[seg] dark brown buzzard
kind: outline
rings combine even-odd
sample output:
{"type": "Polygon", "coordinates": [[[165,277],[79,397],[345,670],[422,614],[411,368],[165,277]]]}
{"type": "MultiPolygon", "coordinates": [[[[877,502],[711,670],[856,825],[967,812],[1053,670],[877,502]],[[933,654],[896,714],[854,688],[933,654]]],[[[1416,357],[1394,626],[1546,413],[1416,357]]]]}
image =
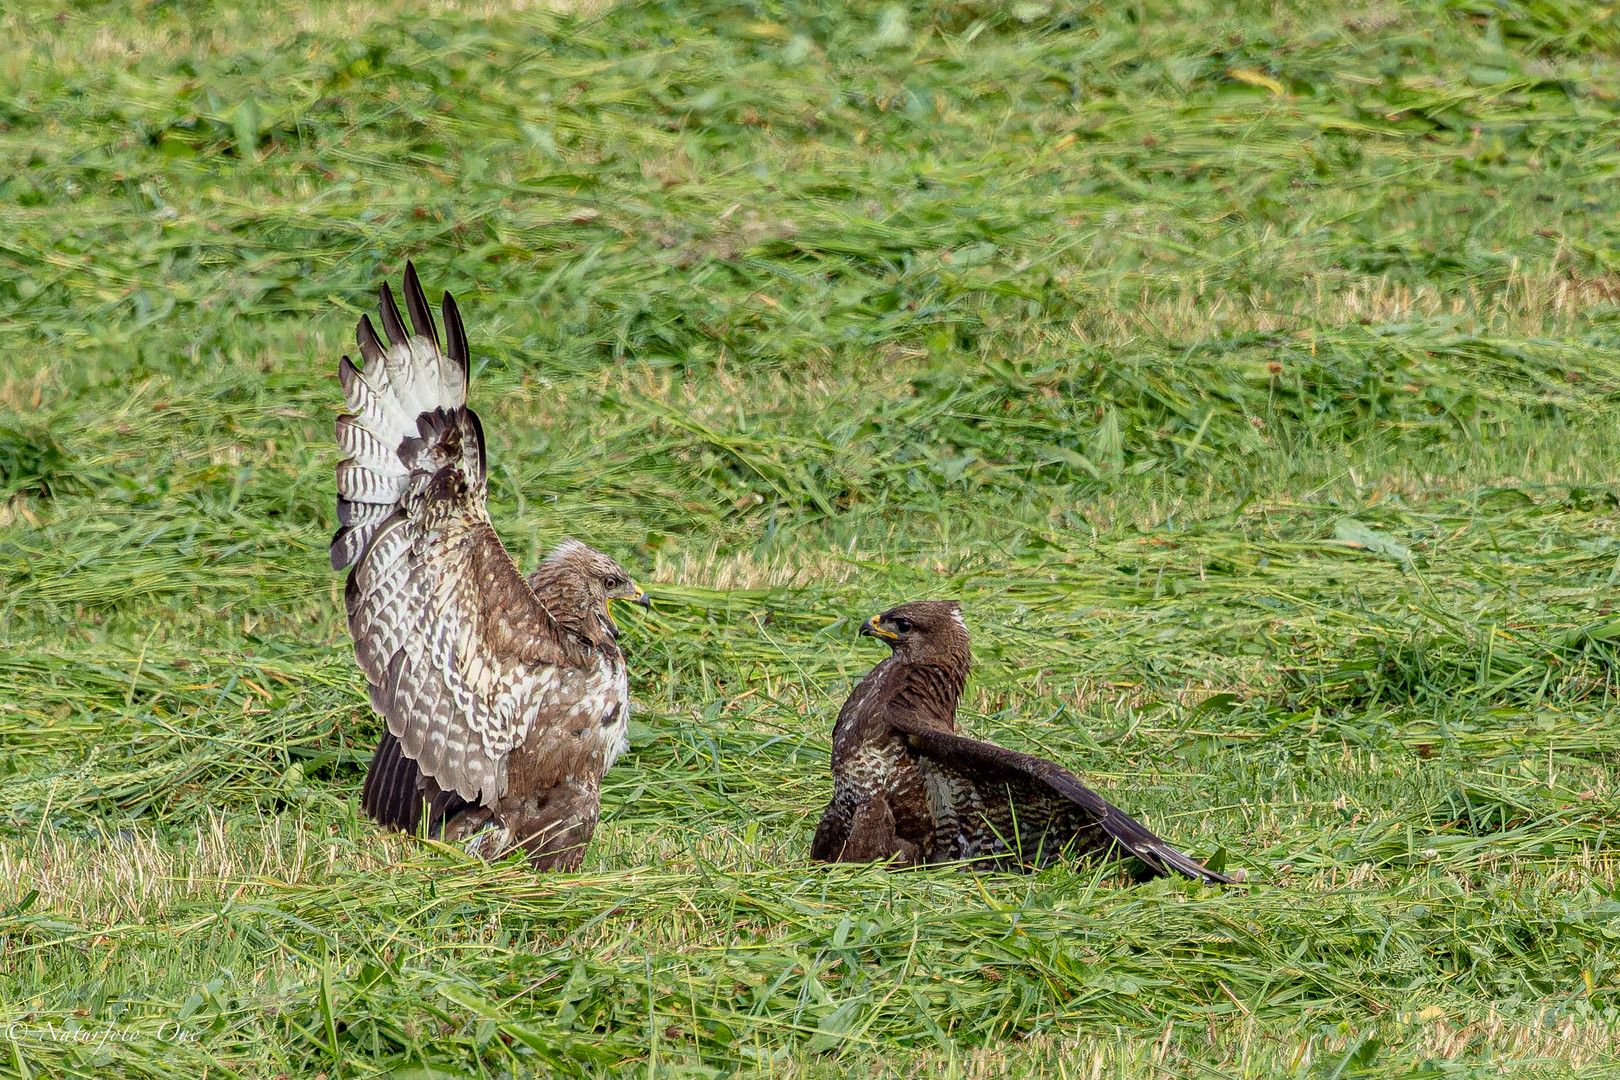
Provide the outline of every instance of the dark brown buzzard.
{"type": "Polygon", "coordinates": [[[412,331],[408,333],[386,282],[379,291],[386,347],[364,316],[357,330],[363,370],[343,356],[338,369],[350,414],[338,417],[335,435],[345,458],[336,467],[339,527],[330,547],[333,569],[350,568],[344,598],[356,655],[385,728],[363,787],[362,808],[381,825],[415,832],[426,812],[428,835],[469,842],[468,847],[490,858],[521,846],[538,869],[577,868],[598,821],[600,777],[627,746],[628,697],[626,669],[607,601],[646,598],[616,561],[574,540],[565,540],[525,579],[495,533],[486,510],[486,447],[479,417],[465,405],[469,376],[468,339],[454,299],[443,295],[446,347],[442,348],[416,273],[408,264],[403,287],[412,331]]]}
{"type": "Polygon", "coordinates": [[[857,685],[841,710],[834,729],[832,763],[835,791],[813,839],[812,858],[824,861],[863,862],[892,859],[900,865],[960,862],[1005,869],[1044,866],[1063,854],[1133,855],[1155,875],[1175,871],[1208,883],[1233,884],[1232,878],[1208,869],[1170,846],[1054,762],[955,734],[955,713],[970,666],[969,636],[956,601],[905,603],[867,621],[860,632],[882,639],[893,651],[857,685]]]}

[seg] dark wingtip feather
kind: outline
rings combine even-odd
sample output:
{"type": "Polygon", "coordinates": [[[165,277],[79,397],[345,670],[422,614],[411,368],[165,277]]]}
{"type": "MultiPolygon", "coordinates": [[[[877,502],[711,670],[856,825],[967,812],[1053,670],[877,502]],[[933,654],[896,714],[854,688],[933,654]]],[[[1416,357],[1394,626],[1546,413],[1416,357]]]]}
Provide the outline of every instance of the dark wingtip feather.
{"type": "Polygon", "coordinates": [[[338,372],[341,386],[347,399],[358,376],[358,370],[349,357],[345,355],[341,357],[338,372]]]}
{"type": "Polygon", "coordinates": [[[483,480],[487,475],[486,446],[485,436],[481,421],[476,412],[464,407],[463,412],[469,420],[476,437],[478,461],[478,479],[483,480]]]}
{"type": "Polygon", "coordinates": [[[416,333],[432,341],[436,351],[439,347],[437,331],[422,289],[419,278],[413,263],[408,261],[404,281],[404,292],[408,314],[416,333]]]}
{"type": "Polygon", "coordinates": [[[394,760],[397,756],[397,745],[385,728],[363,783],[361,798],[361,808],[374,822],[386,826],[391,825],[379,796],[386,777],[391,775],[394,760]]]}
{"type": "Polygon", "coordinates": [[[417,794],[419,768],[416,762],[405,755],[400,741],[385,730],[384,737],[394,742],[394,762],[385,779],[380,799],[382,811],[391,818],[390,824],[404,832],[414,832],[420,818],[421,801],[417,794]]]}
{"type": "Polygon", "coordinates": [[[345,525],[335,532],[331,542],[330,551],[330,559],[332,571],[341,571],[351,564],[353,560],[350,556],[349,546],[347,542],[351,529],[345,525]]]}
{"type": "Polygon", "coordinates": [[[406,344],[410,338],[405,330],[398,307],[388,283],[384,279],[379,288],[379,312],[386,333],[391,345],[406,344]]]}
{"type": "Polygon", "coordinates": [[[384,349],[378,336],[368,316],[363,315],[357,326],[357,341],[368,370],[375,364],[380,362],[384,354],[384,349]]]}
{"type": "Polygon", "coordinates": [[[350,623],[351,633],[354,628],[354,618],[361,596],[359,585],[357,578],[359,567],[353,567],[345,578],[344,593],[345,610],[350,623]]]}
{"type": "Polygon", "coordinates": [[[1174,871],[1209,884],[1238,884],[1236,880],[1207,868],[1165,842],[1133,817],[1099,797],[1106,810],[1099,820],[1105,830],[1120,847],[1143,862],[1158,876],[1174,871]]]}
{"type": "Polygon", "coordinates": [[[1242,883],[1240,879],[1209,869],[1176,849],[1161,846],[1155,850],[1155,854],[1169,867],[1189,877],[1207,884],[1236,885],[1242,883]]]}
{"type": "Polygon", "coordinates": [[[464,378],[470,378],[470,362],[467,335],[458,307],[451,293],[447,291],[443,295],[441,307],[445,328],[447,349],[449,357],[460,366],[464,378]]]}

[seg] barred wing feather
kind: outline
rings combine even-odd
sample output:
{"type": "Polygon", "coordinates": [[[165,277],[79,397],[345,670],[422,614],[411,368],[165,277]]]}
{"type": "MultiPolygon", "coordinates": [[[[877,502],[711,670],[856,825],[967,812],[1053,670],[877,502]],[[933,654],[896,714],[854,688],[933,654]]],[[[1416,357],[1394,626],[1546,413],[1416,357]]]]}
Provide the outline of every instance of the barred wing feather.
{"type": "Polygon", "coordinates": [[[999,864],[1010,860],[1040,866],[1048,863],[1066,851],[1076,854],[1105,853],[1115,846],[1141,860],[1155,875],[1174,871],[1207,883],[1234,883],[1232,878],[1208,869],[1169,844],[1058,765],[1047,760],[901,719],[892,726],[906,738],[908,751],[922,777],[936,832],[932,861],[983,860],[999,864]]]}

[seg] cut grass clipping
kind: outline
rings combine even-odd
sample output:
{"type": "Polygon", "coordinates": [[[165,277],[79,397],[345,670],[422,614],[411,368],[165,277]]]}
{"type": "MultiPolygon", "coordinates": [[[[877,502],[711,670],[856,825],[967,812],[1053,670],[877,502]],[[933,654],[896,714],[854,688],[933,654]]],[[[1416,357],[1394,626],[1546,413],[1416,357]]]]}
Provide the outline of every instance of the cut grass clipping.
{"type": "Polygon", "coordinates": [[[46,5],[25,0],[0,16],[0,1075],[35,1077],[684,1075],[1442,1076],[1600,1074],[1616,1060],[1620,912],[1615,859],[1620,453],[1620,26],[1612,9],[1555,0],[1423,3],[650,4],[561,12],[539,5],[409,3],[46,5]],[[607,776],[602,825],[581,874],[555,878],[373,830],[354,801],[378,731],[341,622],[341,580],[328,570],[337,360],[380,280],[410,259],[467,314],[498,529],[523,564],[571,533],[633,566],[657,605],[622,617],[636,707],[632,752],[607,776]],[[1249,875],[1240,890],[1130,881],[1122,866],[1064,863],[1029,877],[808,865],[808,835],[829,792],[828,737],[839,703],[881,651],[856,639],[859,620],[903,598],[961,599],[978,657],[961,719],[966,731],[1059,759],[1187,851],[1249,875]]]}

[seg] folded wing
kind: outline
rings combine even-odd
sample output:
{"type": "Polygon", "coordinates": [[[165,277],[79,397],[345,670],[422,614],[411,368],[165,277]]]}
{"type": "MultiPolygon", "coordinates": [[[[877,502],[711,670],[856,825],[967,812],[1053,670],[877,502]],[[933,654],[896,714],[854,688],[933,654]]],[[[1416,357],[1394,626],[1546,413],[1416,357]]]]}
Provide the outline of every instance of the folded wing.
{"type": "Polygon", "coordinates": [[[931,861],[975,860],[1043,866],[1064,853],[1106,855],[1114,846],[1139,859],[1156,875],[1174,871],[1208,883],[1234,884],[1231,878],[1206,868],[1168,844],[1123,811],[1108,802],[1064,768],[1046,760],[901,719],[892,723],[906,740],[908,752],[922,778],[935,830],[931,861]]]}

